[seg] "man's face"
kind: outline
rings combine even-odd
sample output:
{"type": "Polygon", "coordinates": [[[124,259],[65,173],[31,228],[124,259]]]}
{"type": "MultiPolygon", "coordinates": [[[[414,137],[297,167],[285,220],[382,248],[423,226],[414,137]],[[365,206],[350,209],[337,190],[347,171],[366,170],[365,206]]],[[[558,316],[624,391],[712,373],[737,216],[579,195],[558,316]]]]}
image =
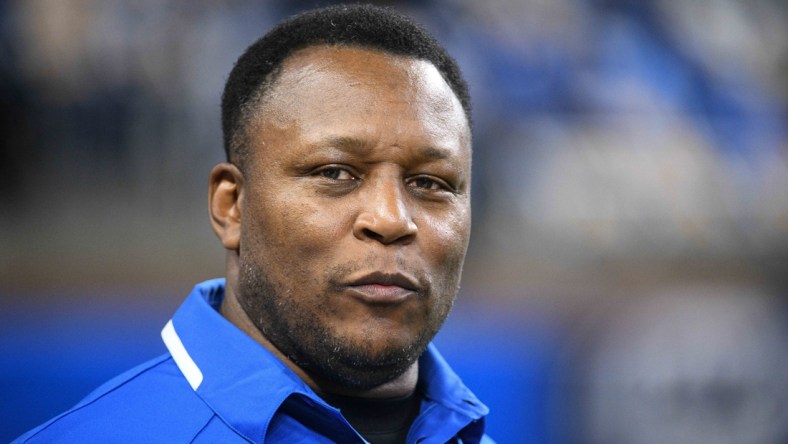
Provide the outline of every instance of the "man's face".
{"type": "Polygon", "coordinates": [[[470,130],[460,102],[432,64],[410,58],[398,57],[367,49],[319,46],[301,50],[285,61],[281,73],[246,129],[251,143],[241,198],[241,229],[239,283],[235,295],[257,328],[284,354],[311,375],[350,388],[371,388],[399,376],[418,358],[443,323],[455,299],[470,232],[470,130]]]}

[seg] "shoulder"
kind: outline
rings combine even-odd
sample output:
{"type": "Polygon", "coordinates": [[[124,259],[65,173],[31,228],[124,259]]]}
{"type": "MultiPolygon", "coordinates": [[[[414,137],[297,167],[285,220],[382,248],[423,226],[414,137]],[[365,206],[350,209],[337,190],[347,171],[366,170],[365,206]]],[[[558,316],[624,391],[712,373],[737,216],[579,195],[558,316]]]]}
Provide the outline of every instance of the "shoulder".
{"type": "Polygon", "coordinates": [[[183,377],[169,355],[163,355],[122,374],[101,386],[72,408],[19,438],[15,443],[55,442],[114,442],[121,438],[126,442],[133,441],[134,437],[145,441],[178,442],[189,442],[214,419],[214,413],[194,392],[183,377]]]}

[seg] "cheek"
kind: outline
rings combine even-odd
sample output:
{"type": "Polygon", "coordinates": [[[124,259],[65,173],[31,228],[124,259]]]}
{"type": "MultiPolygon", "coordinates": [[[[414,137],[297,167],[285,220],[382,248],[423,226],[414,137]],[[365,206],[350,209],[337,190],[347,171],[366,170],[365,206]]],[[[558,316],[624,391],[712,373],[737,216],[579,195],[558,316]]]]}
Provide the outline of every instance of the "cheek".
{"type": "Polygon", "coordinates": [[[259,199],[254,203],[247,206],[246,219],[243,224],[243,237],[254,251],[253,255],[262,255],[283,265],[303,267],[304,263],[315,259],[329,251],[339,238],[343,222],[342,218],[343,212],[323,205],[318,205],[299,196],[277,193],[271,190],[266,199],[259,199]]]}
{"type": "Polygon", "coordinates": [[[426,247],[430,258],[432,258],[435,265],[446,267],[450,267],[454,270],[460,267],[464,259],[470,235],[470,211],[467,207],[463,209],[441,217],[431,217],[424,220],[429,232],[429,241],[426,247]]]}

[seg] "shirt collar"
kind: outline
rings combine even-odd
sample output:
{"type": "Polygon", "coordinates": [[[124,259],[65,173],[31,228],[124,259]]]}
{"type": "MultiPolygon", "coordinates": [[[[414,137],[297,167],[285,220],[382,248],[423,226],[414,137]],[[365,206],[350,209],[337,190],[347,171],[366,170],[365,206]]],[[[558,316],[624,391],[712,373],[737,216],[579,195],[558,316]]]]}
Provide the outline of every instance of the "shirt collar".
{"type": "Polygon", "coordinates": [[[197,285],[178,310],[163,331],[162,336],[176,363],[196,393],[231,427],[253,442],[262,442],[269,423],[278,408],[290,395],[299,394],[312,398],[319,408],[337,411],[323,402],[303,381],[271,353],[220,315],[218,309],[224,296],[225,279],[215,279],[197,285]]]}
{"type": "MultiPolygon", "coordinates": [[[[341,418],[339,411],[326,403],[279,359],[219,314],[218,309],[224,296],[225,278],[206,281],[197,285],[162,331],[162,337],[175,362],[194,391],[232,428],[254,442],[262,442],[269,422],[284,401],[291,395],[298,394],[312,399],[314,407],[341,418]]],[[[420,359],[419,380],[427,401],[436,403],[473,421],[487,414],[488,410],[461,381],[431,344],[420,359]]]]}
{"type": "Polygon", "coordinates": [[[450,409],[467,416],[474,421],[489,414],[489,408],[481,402],[471,390],[465,385],[440,354],[434,345],[430,344],[419,360],[419,380],[425,397],[450,409]]]}

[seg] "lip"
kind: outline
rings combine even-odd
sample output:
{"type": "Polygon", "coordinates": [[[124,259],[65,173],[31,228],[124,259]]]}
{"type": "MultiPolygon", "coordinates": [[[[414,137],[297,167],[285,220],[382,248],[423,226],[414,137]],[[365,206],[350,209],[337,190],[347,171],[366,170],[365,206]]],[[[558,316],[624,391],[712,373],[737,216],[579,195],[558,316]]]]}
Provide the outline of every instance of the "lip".
{"type": "Polygon", "coordinates": [[[375,272],[356,278],[352,278],[343,286],[353,292],[355,296],[370,304],[393,304],[402,302],[418,292],[420,287],[416,279],[405,274],[397,273],[392,274],[379,272],[375,272]]]}

